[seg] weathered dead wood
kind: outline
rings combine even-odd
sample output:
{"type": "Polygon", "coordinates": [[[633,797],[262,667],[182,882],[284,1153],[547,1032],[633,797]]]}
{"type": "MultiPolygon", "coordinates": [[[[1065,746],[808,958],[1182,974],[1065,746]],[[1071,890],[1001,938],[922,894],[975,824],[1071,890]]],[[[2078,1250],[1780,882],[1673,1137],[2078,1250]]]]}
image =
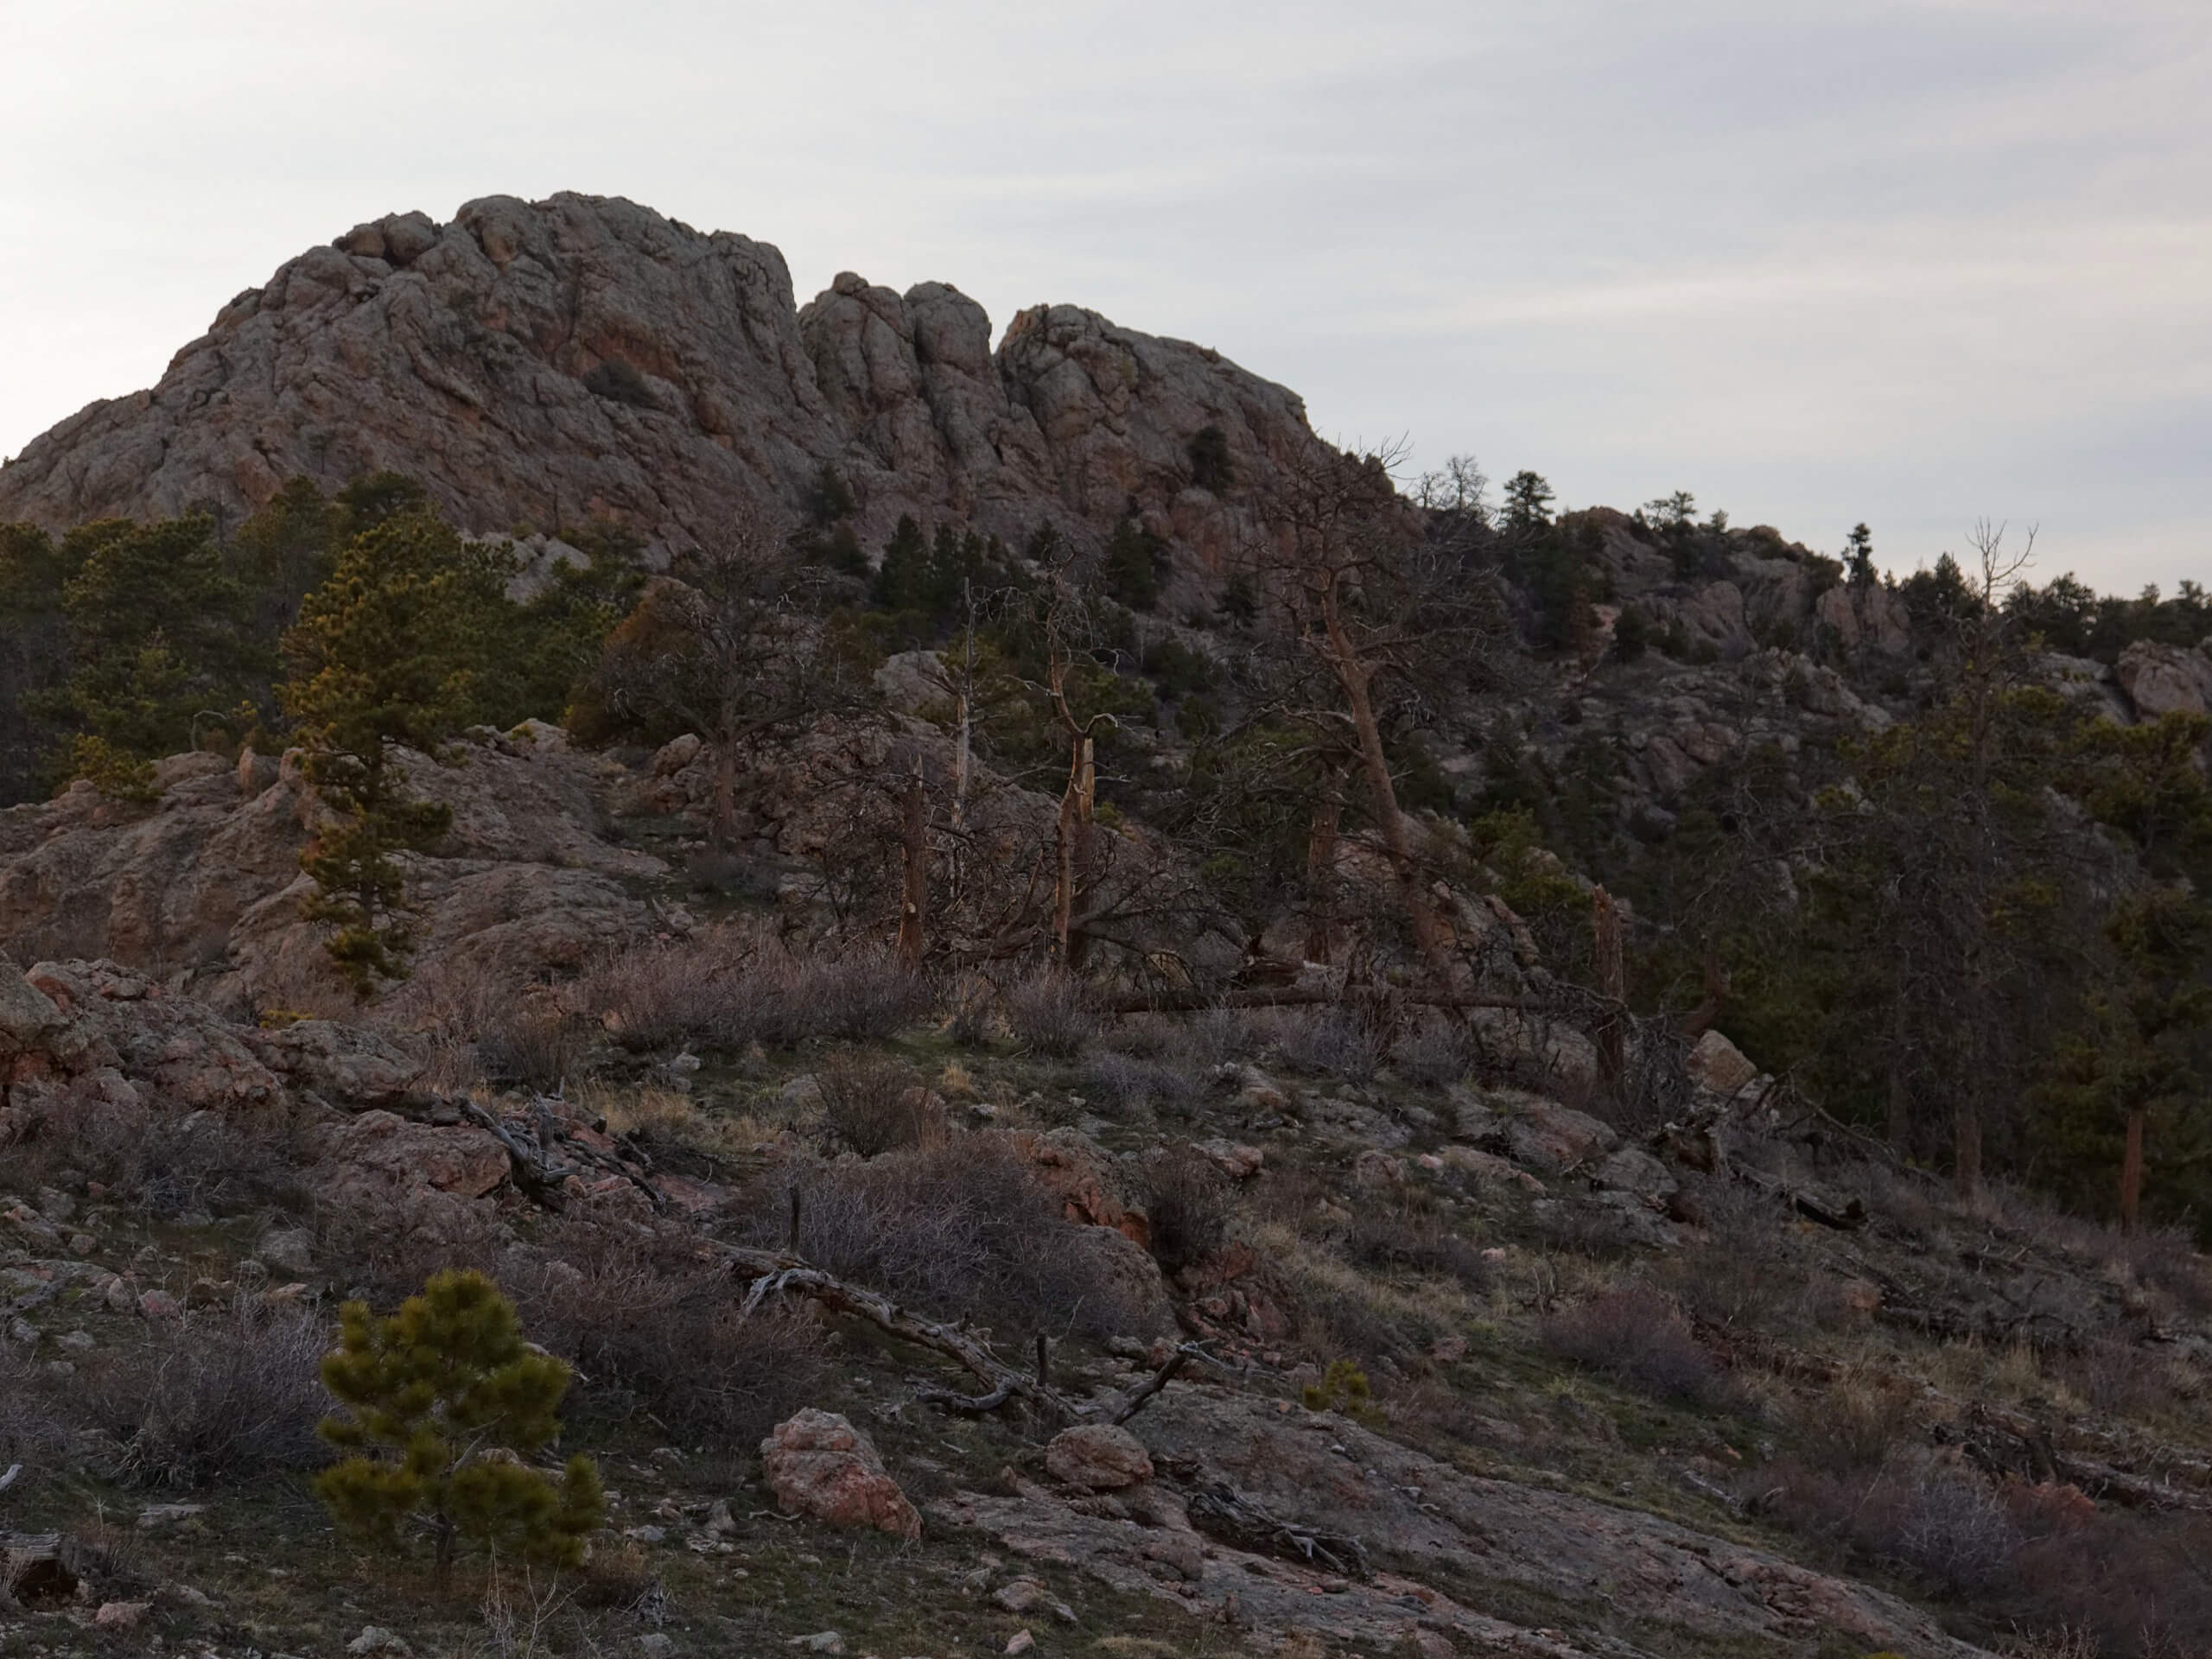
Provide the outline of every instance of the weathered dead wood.
{"type": "Polygon", "coordinates": [[[463,1098],[454,1103],[464,1115],[500,1142],[509,1155],[512,1177],[527,1197],[545,1208],[556,1210],[562,1208],[561,1184],[570,1176],[581,1173],[578,1167],[553,1164],[543,1146],[525,1144],[501,1119],[474,1102],[463,1098]]]}
{"type": "Polygon", "coordinates": [[[0,1532],[0,1605],[15,1604],[35,1611],[67,1605],[76,1595],[80,1580],[71,1541],[58,1534],[41,1535],[0,1532]]]}
{"type": "Polygon", "coordinates": [[[1159,1369],[1129,1391],[1122,1408],[1109,1421],[1116,1426],[1126,1423],[1145,1408],[1166,1386],[1191,1358],[1211,1358],[1194,1344],[1180,1344],[1159,1369]]]}
{"type": "MultiPolygon", "coordinates": [[[[1251,988],[1210,992],[1164,991],[1127,995],[1106,1000],[1108,1011],[1116,1014],[1202,1012],[1215,1008],[1268,1008],[1331,1005],[1345,1000],[1342,989],[1285,986],[1251,988]]],[[[1497,1008],[1545,1012],[1552,1006],[1541,999],[1488,995],[1461,992],[1393,988],[1395,999],[1409,1005],[1449,1009],[1497,1008]]]]}
{"type": "Polygon", "coordinates": [[[1796,1213],[1817,1224],[1837,1230],[1853,1231],[1864,1226],[1868,1217],[1863,1202],[1858,1198],[1840,1199],[1810,1185],[1790,1181],[1731,1160],[1728,1169],[1736,1178],[1786,1202],[1796,1213]]]}
{"type": "Polygon", "coordinates": [[[1219,1482],[1194,1483],[1185,1495],[1187,1511],[1194,1528],[1239,1548],[1296,1560],[1308,1566],[1321,1567],[1341,1575],[1365,1580],[1372,1574],[1364,1547],[1357,1538],[1285,1520],[1251,1498],[1219,1482]]]}
{"type": "Polygon", "coordinates": [[[987,1386],[981,1396],[949,1395],[948,1402],[958,1401],[957,1409],[988,1410],[1017,1399],[1051,1419],[1066,1421],[1084,1414],[1054,1390],[1001,1361],[983,1341],[959,1327],[925,1319],[878,1293],[844,1281],[816,1267],[766,1251],[721,1243],[712,1247],[734,1273],[751,1280],[741,1314],[748,1315],[771,1296],[799,1294],[835,1312],[857,1318],[894,1338],[950,1358],[987,1386]]]}

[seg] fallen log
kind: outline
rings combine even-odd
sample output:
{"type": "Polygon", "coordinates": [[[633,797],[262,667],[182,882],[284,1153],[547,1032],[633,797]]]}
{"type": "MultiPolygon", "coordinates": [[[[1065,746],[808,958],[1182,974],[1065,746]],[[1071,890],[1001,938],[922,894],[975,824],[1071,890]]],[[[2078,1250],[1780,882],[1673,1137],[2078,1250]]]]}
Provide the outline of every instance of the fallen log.
{"type": "Polygon", "coordinates": [[[986,1386],[982,1396],[949,1396],[964,1403],[960,1408],[994,1409],[1016,1398],[1052,1421],[1066,1421],[1087,1414],[1043,1382],[1002,1362],[981,1338],[959,1327],[925,1319],[880,1294],[842,1281],[817,1268],[776,1253],[718,1243],[712,1248],[734,1274],[751,1281],[740,1314],[749,1317],[769,1296],[800,1294],[832,1311],[857,1318],[898,1339],[949,1357],[986,1386]]]}
{"type": "Polygon", "coordinates": [[[1340,1575],[1364,1580],[1372,1575],[1365,1548],[1357,1538],[1287,1521],[1224,1484],[1206,1482],[1193,1484],[1185,1495],[1185,1508],[1194,1528],[1234,1547],[1298,1560],[1306,1566],[1324,1567],[1340,1575]]]}

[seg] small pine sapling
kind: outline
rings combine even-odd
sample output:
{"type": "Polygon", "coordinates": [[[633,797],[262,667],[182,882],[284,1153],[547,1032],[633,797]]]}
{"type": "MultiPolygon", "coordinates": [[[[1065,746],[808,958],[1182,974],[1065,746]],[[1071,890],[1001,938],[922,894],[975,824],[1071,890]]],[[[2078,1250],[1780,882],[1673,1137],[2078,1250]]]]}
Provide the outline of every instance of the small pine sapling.
{"type": "Polygon", "coordinates": [[[435,1275],[391,1317],[377,1318],[363,1302],[342,1307],[340,1342],[321,1363],[324,1384],[347,1412],[322,1421],[323,1437],[354,1454],[321,1472],[314,1487],[341,1529],[365,1544],[395,1548],[410,1523],[431,1535],[440,1571],[449,1566],[458,1546],[474,1547],[497,1557],[573,1567],[583,1561],[588,1535],[601,1522],[605,1497],[596,1466],[588,1456],[571,1456],[558,1481],[523,1461],[556,1438],[561,1425],[556,1414],[571,1375],[569,1365],[526,1344],[513,1304],[481,1273],[450,1270],[435,1275]]]}

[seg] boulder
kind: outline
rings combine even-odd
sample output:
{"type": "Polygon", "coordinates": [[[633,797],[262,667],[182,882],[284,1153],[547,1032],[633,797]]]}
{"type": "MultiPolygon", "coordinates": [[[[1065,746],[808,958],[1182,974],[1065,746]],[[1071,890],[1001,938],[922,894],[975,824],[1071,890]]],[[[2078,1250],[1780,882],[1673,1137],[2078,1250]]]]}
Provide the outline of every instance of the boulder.
{"type": "Polygon", "coordinates": [[[2212,663],[2201,652],[2142,639],[2127,645],[2115,664],[2115,676],[2141,719],[2151,721],[2170,713],[2204,715],[2212,702],[2212,663]]]}
{"type": "Polygon", "coordinates": [[[1758,1070],[1722,1033],[1710,1028],[1700,1035],[1686,1062],[1694,1082],[1719,1094],[1733,1095],[1759,1076],[1758,1070]]]}
{"type": "Polygon", "coordinates": [[[29,983],[22,972],[12,965],[0,960],[0,1060],[35,1051],[67,1023],[52,999],[29,983]]]}
{"type": "Polygon", "coordinates": [[[761,1446],[766,1481],[783,1510],[842,1528],[872,1528],[912,1540],[920,1535],[920,1516],[887,1471],[873,1444],[843,1416],[809,1408],[779,1425],[761,1446]]]}
{"type": "Polygon", "coordinates": [[[442,1127],[404,1120],[388,1111],[372,1110],[343,1123],[327,1136],[318,1166],[325,1194],[334,1201],[392,1205],[429,1192],[471,1200],[488,1195],[506,1180],[510,1171],[509,1154],[490,1134],[467,1126],[442,1127]]]}
{"type": "Polygon", "coordinates": [[[352,1109],[396,1109],[422,1103],[422,1062],[363,1027],[325,1020],[306,1020],[271,1031],[249,1030],[245,1039],[261,1062],[295,1087],[310,1089],[329,1103],[352,1109]]]}
{"type": "Polygon", "coordinates": [[[1048,1444],[1046,1455],[1046,1468],[1055,1478],[1069,1484],[1094,1491],[1119,1491],[1152,1479],[1154,1467],[1143,1446],[1126,1429],[1108,1424],[1084,1424],[1063,1430],[1048,1444]]]}

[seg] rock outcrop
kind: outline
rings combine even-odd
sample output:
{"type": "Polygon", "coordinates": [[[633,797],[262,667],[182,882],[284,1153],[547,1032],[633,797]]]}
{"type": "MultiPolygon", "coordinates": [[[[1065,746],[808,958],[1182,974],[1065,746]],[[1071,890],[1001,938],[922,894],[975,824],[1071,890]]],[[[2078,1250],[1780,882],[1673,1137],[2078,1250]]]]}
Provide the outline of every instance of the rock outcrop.
{"type": "Polygon", "coordinates": [[[809,1408],[780,1423],[761,1446],[766,1480],[785,1511],[839,1527],[875,1529],[910,1539],[920,1535],[920,1516],[887,1471],[873,1443],[841,1414],[809,1408]]]}
{"type": "MultiPolygon", "coordinates": [[[[343,1007],[317,929],[302,919],[299,857],[322,808],[294,764],[235,766],[211,754],[175,756],[156,766],[156,799],[150,806],[114,800],[80,783],[50,801],[0,810],[0,944],[19,961],[51,957],[111,958],[158,978],[189,981],[199,995],[257,1008],[343,1007]]],[[[420,962],[486,970],[495,979],[518,984],[544,970],[573,971],[594,951],[652,932],[657,921],[632,888],[639,880],[666,874],[662,861],[601,837],[599,798],[623,773],[613,762],[569,752],[550,727],[534,741],[481,732],[440,766],[416,758],[408,766],[416,787],[453,808],[453,829],[438,855],[413,861],[409,884],[425,919],[420,962]]],[[[277,1065],[314,1068],[310,1086],[336,1091],[358,1106],[396,1104],[409,1082],[359,1048],[354,1033],[326,1027],[276,1039],[277,1065]]]]}
{"type": "Polygon", "coordinates": [[[466,529],[560,531],[613,518],[664,548],[696,544],[748,504],[795,506],[827,463],[838,465],[857,492],[866,532],[880,536],[902,511],[960,518],[1017,537],[1048,518],[1097,529],[1121,516],[1133,493],[1155,503],[1154,528],[1207,550],[1226,543],[1231,509],[1189,480],[1188,442],[1203,427],[1220,428],[1234,476],[1252,484],[1313,440],[1298,397],[1196,346],[1138,334],[1074,306],[1039,306],[1016,315],[995,353],[982,308],[947,283],[921,283],[902,296],[848,272],[802,311],[781,253],[733,232],[702,233],[622,199],[563,194],[539,203],[495,195],[466,204],[442,226],[417,212],[384,217],[300,256],[226,306],[150,390],[91,405],[35,441],[0,472],[0,518],[65,526],[99,518],[212,511],[233,524],[295,474],[331,486],[387,467],[416,475],[466,529]]]}

